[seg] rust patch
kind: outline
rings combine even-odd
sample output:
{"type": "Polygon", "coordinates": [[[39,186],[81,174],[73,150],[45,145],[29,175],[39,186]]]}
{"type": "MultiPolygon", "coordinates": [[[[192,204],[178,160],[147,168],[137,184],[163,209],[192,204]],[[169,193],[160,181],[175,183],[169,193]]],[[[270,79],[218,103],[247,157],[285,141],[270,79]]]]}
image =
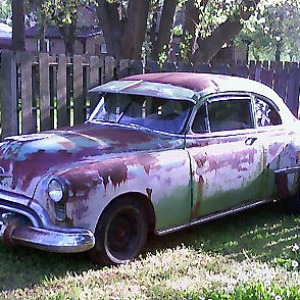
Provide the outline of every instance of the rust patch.
{"type": "Polygon", "coordinates": [[[149,175],[150,170],[153,168],[161,168],[157,164],[158,161],[156,157],[150,154],[141,154],[137,156],[116,157],[109,160],[98,162],[99,161],[86,163],[74,168],[68,170],[59,174],[68,181],[72,189],[73,194],[77,196],[81,194],[83,199],[86,199],[91,189],[102,182],[105,190],[110,182],[114,188],[116,188],[128,180],[128,167],[135,165],[139,166],[149,175]]]}
{"type": "Polygon", "coordinates": [[[191,211],[190,221],[196,219],[198,217],[200,209],[200,201],[197,201],[195,206],[193,208],[192,213],[191,211]]]}
{"type": "Polygon", "coordinates": [[[198,168],[199,168],[203,167],[207,159],[206,156],[202,155],[197,155],[196,157],[195,155],[195,160],[198,168]]]}
{"type": "Polygon", "coordinates": [[[268,150],[270,155],[273,157],[277,155],[278,155],[278,153],[279,149],[285,144],[276,142],[274,144],[270,145],[268,150]]]}
{"type": "Polygon", "coordinates": [[[254,163],[254,156],[258,150],[252,149],[245,149],[245,150],[229,153],[231,154],[224,153],[217,155],[211,155],[207,154],[206,156],[200,155],[195,156],[195,160],[198,168],[203,168],[206,162],[208,162],[208,167],[206,171],[210,172],[215,171],[215,172],[219,169],[223,167],[230,167],[239,171],[247,172],[247,167],[242,164],[248,164],[250,165],[254,163]]]}
{"type": "Polygon", "coordinates": [[[216,171],[221,168],[224,167],[229,166],[233,169],[235,169],[239,171],[247,171],[247,168],[240,166],[243,164],[247,163],[250,165],[254,163],[254,156],[257,151],[258,150],[252,149],[245,149],[245,150],[235,153],[227,154],[223,154],[219,156],[208,156],[208,158],[209,166],[208,171],[216,171]]]}

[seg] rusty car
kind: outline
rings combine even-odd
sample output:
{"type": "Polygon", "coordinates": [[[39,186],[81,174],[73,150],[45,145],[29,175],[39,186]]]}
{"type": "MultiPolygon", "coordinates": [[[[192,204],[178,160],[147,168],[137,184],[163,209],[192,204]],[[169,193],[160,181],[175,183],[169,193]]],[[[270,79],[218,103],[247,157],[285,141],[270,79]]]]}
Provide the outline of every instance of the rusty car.
{"type": "Polygon", "coordinates": [[[0,145],[0,222],[2,243],[9,246],[20,245],[60,253],[85,252],[95,262],[102,265],[121,264],[138,257],[144,248],[149,232],[162,235],[258,206],[270,202],[280,200],[294,213],[299,213],[300,128],[298,119],[294,116],[281,98],[270,88],[260,83],[247,79],[225,75],[175,72],[139,74],[108,82],[90,90],[99,100],[97,105],[85,123],[77,126],[37,133],[6,138],[0,145]]]}

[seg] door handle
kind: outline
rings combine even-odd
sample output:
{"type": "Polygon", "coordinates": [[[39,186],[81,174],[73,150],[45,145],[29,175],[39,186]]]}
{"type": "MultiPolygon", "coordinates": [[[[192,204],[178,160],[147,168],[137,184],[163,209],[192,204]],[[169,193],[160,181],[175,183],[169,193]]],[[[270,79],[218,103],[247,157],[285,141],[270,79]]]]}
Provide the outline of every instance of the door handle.
{"type": "Polygon", "coordinates": [[[246,139],[245,144],[248,146],[250,146],[254,144],[254,142],[258,139],[255,137],[250,137],[246,139]]]}

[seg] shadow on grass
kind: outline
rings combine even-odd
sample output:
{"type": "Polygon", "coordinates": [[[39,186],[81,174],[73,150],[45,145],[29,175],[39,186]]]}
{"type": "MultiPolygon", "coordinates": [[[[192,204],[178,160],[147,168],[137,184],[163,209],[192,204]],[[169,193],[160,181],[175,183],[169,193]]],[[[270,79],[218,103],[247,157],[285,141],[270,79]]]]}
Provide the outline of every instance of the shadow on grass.
{"type": "Polygon", "coordinates": [[[34,249],[23,247],[8,248],[0,244],[0,291],[21,288],[29,288],[46,280],[50,280],[54,277],[59,278],[64,276],[68,273],[82,273],[83,271],[95,268],[88,260],[84,254],[61,254],[46,252],[34,249]]]}
{"type": "Polygon", "coordinates": [[[240,261],[250,256],[262,261],[277,262],[292,259],[294,254],[291,250],[292,245],[296,244],[300,245],[300,218],[288,214],[283,211],[282,203],[271,203],[258,208],[206,223],[198,226],[161,237],[151,237],[148,242],[147,250],[154,253],[158,250],[166,248],[174,248],[182,244],[189,247],[209,253],[215,253],[228,256],[240,261]]]}
{"type": "MultiPolygon", "coordinates": [[[[183,244],[198,250],[213,254],[215,253],[231,257],[238,260],[244,260],[246,255],[253,256],[263,261],[273,261],[286,258],[292,255],[291,250],[291,245],[295,243],[299,244],[299,218],[288,215],[284,213],[280,203],[263,206],[257,209],[230,216],[175,233],[160,237],[151,236],[149,239],[143,255],[170,248],[175,248],[183,244]]],[[[63,277],[71,273],[82,274],[84,271],[98,268],[88,260],[84,254],[60,254],[50,253],[24,247],[8,248],[0,244],[0,290],[10,290],[20,288],[31,288],[32,286],[40,284],[47,279],[63,277]]]]}

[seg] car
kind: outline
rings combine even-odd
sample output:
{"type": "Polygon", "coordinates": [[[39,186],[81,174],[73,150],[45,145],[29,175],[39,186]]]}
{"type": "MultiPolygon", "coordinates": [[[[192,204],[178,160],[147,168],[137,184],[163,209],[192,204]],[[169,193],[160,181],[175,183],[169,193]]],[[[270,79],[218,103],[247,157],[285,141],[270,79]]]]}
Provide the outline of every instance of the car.
{"type": "Polygon", "coordinates": [[[292,213],[299,213],[300,130],[299,121],[290,111],[283,101],[273,90],[262,84],[248,79],[224,75],[174,72],[139,74],[108,82],[89,91],[99,98],[98,104],[84,124],[67,128],[6,138],[0,145],[0,189],[1,235],[3,243],[10,246],[21,245],[60,253],[85,252],[96,263],[102,265],[116,265],[128,262],[139,256],[143,250],[149,233],[164,235],[280,199],[292,213]]]}

